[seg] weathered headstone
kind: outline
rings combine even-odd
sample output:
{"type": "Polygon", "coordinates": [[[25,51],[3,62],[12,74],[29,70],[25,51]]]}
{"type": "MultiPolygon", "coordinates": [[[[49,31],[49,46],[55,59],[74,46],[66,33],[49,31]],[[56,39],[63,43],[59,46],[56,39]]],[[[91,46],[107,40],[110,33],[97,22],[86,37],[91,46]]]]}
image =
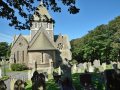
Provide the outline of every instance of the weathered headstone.
{"type": "Polygon", "coordinates": [[[83,62],[84,69],[87,69],[87,62],[85,62],[84,64],[83,62]]]}
{"type": "Polygon", "coordinates": [[[89,66],[88,70],[89,68],[89,72],[94,72],[94,67],[93,66],[89,66]]]}
{"type": "Polygon", "coordinates": [[[76,73],[77,69],[76,64],[75,63],[72,67],[72,73],[76,73]]]}
{"type": "Polygon", "coordinates": [[[0,90],[6,90],[7,89],[6,85],[3,80],[0,80],[0,90]]]}
{"type": "Polygon", "coordinates": [[[103,70],[106,70],[106,63],[102,63],[103,70]]]}
{"type": "Polygon", "coordinates": [[[11,78],[10,81],[10,90],[14,90],[14,85],[16,81],[16,79],[15,78],[11,78]]]}
{"type": "Polygon", "coordinates": [[[80,82],[81,86],[85,89],[83,90],[95,90],[93,89],[92,88],[92,78],[90,73],[83,73],[85,74],[81,74],[80,77],[80,82]]]}
{"type": "Polygon", "coordinates": [[[2,78],[2,71],[0,66],[0,78],[2,78]]]}
{"type": "Polygon", "coordinates": [[[55,72],[53,72],[53,77],[55,81],[55,83],[59,83],[59,81],[61,77],[61,75],[59,75],[55,72]]]}
{"type": "Polygon", "coordinates": [[[120,90],[120,70],[118,69],[110,69],[105,71],[106,83],[106,90],[120,90]]]}
{"type": "Polygon", "coordinates": [[[118,62],[118,69],[120,69],[120,62],[118,62]]]}
{"type": "Polygon", "coordinates": [[[66,79],[65,77],[61,84],[62,88],[61,86],[61,90],[75,90],[73,84],[72,86],[72,82],[69,80],[70,79],[66,77],[66,79]]]}
{"type": "Polygon", "coordinates": [[[93,64],[95,68],[98,68],[100,65],[100,60],[94,60],[93,64]]]}
{"type": "Polygon", "coordinates": [[[27,86],[27,83],[19,79],[14,83],[14,90],[25,90],[26,84],[27,86]]]}
{"type": "Polygon", "coordinates": [[[62,72],[60,67],[59,65],[58,71],[58,75],[61,75],[61,71],[62,72]]]}
{"type": "Polygon", "coordinates": [[[81,63],[77,65],[77,73],[84,73],[85,69],[82,63],[81,63]]]}
{"type": "Polygon", "coordinates": [[[39,74],[36,70],[33,74],[33,75],[31,79],[32,83],[32,90],[45,90],[46,89],[45,78],[44,74],[42,73],[39,74]]]}

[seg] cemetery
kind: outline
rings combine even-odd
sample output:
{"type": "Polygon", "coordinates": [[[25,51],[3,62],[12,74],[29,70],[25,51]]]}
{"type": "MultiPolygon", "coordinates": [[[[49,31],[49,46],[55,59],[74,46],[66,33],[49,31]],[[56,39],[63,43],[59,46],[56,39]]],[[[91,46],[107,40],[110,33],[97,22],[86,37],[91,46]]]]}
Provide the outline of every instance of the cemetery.
{"type": "MultiPolygon", "coordinates": [[[[10,20],[9,25],[14,27],[19,30],[28,30],[28,34],[25,32],[19,33],[16,31],[11,33],[13,41],[12,39],[10,43],[4,41],[2,42],[0,41],[0,90],[120,90],[120,16],[118,16],[112,20],[108,22],[101,24],[101,22],[97,23],[99,21],[104,20],[103,17],[100,18],[95,21],[97,27],[91,29],[83,36],[75,38],[69,40],[68,35],[62,33],[58,34],[53,29],[60,29],[64,28],[68,30],[70,29],[72,32],[67,31],[63,33],[70,33],[69,37],[73,37],[77,35],[77,29],[82,31],[82,27],[87,27],[87,22],[93,28],[94,24],[92,26],[93,21],[89,22],[89,20],[94,20],[97,15],[97,11],[95,15],[90,15],[84,12],[87,16],[83,18],[81,17],[85,15],[70,17],[66,14],[61,12],[63,7],[58,7],[60,1],[63,5],[68,7],[67,11],[71,14],[75,14],[79,13],[80,9],[76,5],[77,0],[38,0],[35,3],[34,0],[0,0],[0,21],[1,17],[10,20]],[[50,14],[51,12],[50,10],[61,13],[61,15],[64,15],[61,17],[55,13],[55,17],[60,20],[60,27],[58,28],[54,27],[59,23],[55,23],[55,21],[50,14]],[[16,16],[16,12],[20,17],[16,16]],[[19,22],[18,18],[22,19],[19,22]],[[63,20],[67,18],[70,20],[63,20]],[[76,21],[73,21],[75,17],[76,21]],[[68,26],[69,28],[64,27],[68,26]],[[60,18],[64,17],[64,19],[60,18]],[[87,17],[92,16],[89,18],[87,17]]],[[[89,2],[90,6],[86,5],[87,6],[92,7],[92,9],[87,9],[87,12],[90,11],[92,12],[93,8],[96,9],[99,5],[89,2]]],[[[0,33],[0,40],[3,39],[4,35],[0,33]]],[[[103,11],[108,9],[105,3],[103,11]]],[[[110,15],[114,16],[113,11],[110,15]]],[[[10,32],[2,31],[10,34],[10,32]]],[[[10,39],[10,36],[5,36],[10,39]]],[[[107,13],[105,16],[109,17],[107,13]]],[[[115,5],[117,8],[118,9],[117,5],[115,5]]],[[[103,14],[106,12],[102,12],[103,14]]],[[[5,21],[4,25],[6,25],[5,21]]],[[[83,13],[83,11],[80,12],[83,13]]],[[[83,32],[79,31],[81,33],[83,32]]]]}
{"type": "MultiPolygon", "coordinates": [[[[65,66],[61,68],[61,67],[56,68],[53,72],[52,74],[44,73],[46,72],[41,72],[34,70],[17,71],[18,72],[22,73],[23,72],[27,73],[26,75],[24,74],[25,75],[20,74],[15,76],[16,71],[13,71],[11,71],[11,72],[13,76],[9,76],[10,75],[8,71],[5,73],[10,77],[6,79],[1,79],[0,82],[0,90],[37,90],[118,90],[120,89],[119,85],[120,81],[120,62],[111,62],[110,64],[102,63],[101,65],[99,60],[94,60],[94,62],[93,63],[87,62],[77,64],[73,63],[69,62],[69,64],[71,63],[71,66],[68,65],[68,66],[65,67],[65,66]],[[8,84],[5,82],[9,82],[9,86],[5,84],[8,84]],[[68,72],[70,72],[68,68],[70,67],[71,73],[68,72]],[[66,69],[68,70],[65,70],[66,69]]],[[[4,72],[1,72],[1,77],[3,77],[2,74],[4,72]]]]}

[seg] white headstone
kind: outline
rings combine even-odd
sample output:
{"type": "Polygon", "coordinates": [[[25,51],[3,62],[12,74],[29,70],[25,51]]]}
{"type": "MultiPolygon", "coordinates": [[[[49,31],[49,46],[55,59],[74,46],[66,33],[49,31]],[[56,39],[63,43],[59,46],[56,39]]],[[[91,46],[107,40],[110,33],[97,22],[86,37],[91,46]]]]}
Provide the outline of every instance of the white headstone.
{"type": "Polygon", "coordinates": [[[106,69],[106,63],[102,63],[102,67],[105,71],[106,69]]]}
{"type": "Polygon", "coordinates": [[[81,63],[77,65],[77,73],[84,73],[85,69],[83,64],[81,63]]]}
{"type": "Polygon", "coordinates": [[[10,79],[10,90],[14,90],[14,85],[17,79],[12,79],[14,78],[10,79]]]}
{"type": "Polygon", "coordinates": [[[58,71],[58,75],[61,75],[61,69],[59,65],[58,71]]]}
{"type": "Polygon", "coordinates": [[[84,63],[83,64],[84,69],[87,69],[87,63],[86,62],[84,63]]]}
{"type": "Polygon", "coordinates": [[[72,73],[76,73],[77,69],[76,64],[75,63],[72,67],[72,73]]]}
{"type": "Polygon", "coordinates": [[[118,62],[118,69],[120,69],[120,62],[118,62]]]}
{"type": "Polygon", "coordinates": [[[100,66],[100,60],[94,60],[93,65],[94,63],[94,67],[96,67],[96,68],[100,66]]]}
{"type": "Polygon", "coordinates": [[[93,66],[89,66],[88,70],[89,68],[89,72],[94,72],[94,67],[93,66]]]}

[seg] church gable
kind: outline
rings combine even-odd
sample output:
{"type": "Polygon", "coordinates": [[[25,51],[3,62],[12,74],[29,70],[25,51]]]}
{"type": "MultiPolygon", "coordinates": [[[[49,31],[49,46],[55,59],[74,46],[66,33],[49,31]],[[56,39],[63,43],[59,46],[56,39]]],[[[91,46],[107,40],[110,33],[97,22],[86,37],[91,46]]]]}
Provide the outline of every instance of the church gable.
{"type": "Polygon", "coordinates": [[[26,39],[20,34],[16,39],[13,44],[12,47],[12,48],[20,46],[24,46],[28,45],[28,43],[26,39]]]}
{"type": "Polygon", "coordinates": [[[42,28],[41,27],[39,31],[38,29],[38,31],[35,36],[34,36],[29,44],[29,50],[55,50],[56,49],[53,42],[50,40],[48,36],[46,31],[42,28]]]}
{"type": "Polygon", "coordinates": [[[28,43],[26,39],[20,34],[14,42],[12,46],[10,60],[10,62],[19,63],[27,63],[27,59],[28,59],[27,55],[28,43]]]}
{"type": "Polygon", "coordinates": [[[70,43],[67,36],[66,35],[62,35],[60,34],[56,40],[56,46],[59,50],[66,49],[70,49],[71,48],[70,43]]]}

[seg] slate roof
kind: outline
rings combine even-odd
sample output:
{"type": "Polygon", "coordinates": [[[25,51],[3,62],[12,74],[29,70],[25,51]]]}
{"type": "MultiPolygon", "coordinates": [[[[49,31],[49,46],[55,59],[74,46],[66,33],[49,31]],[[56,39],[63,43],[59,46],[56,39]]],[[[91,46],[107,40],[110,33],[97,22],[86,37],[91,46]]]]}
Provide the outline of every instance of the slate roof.
{"type": "Polygon", "coordinates": [[[39,31],[38,29],[38,31],[32,39],[29,44],[29,50],[28,48],[29,51],[34,50],[56,50],[55,43],[49,39],[46,29],[45,31],[44,28],[41,27],[39,31]]]}

